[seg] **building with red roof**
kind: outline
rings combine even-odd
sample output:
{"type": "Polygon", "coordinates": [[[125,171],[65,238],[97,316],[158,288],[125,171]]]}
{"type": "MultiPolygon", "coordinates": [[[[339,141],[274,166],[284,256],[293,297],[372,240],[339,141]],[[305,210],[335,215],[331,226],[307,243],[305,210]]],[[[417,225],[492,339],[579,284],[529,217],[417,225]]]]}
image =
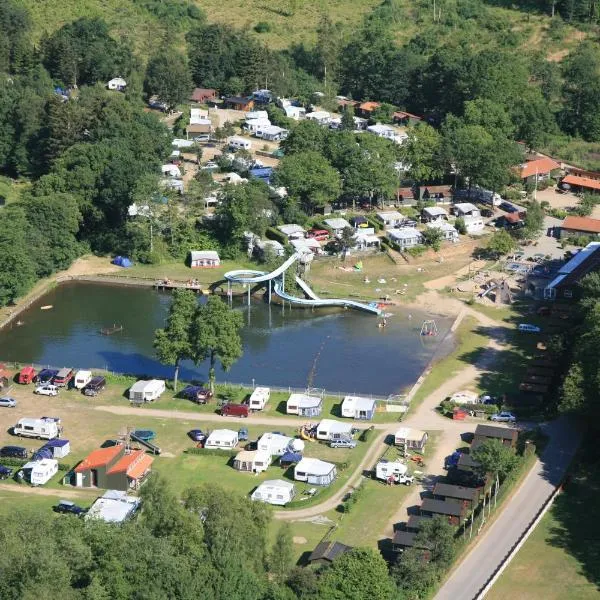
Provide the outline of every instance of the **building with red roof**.
{"type": "Polygon", "coordinates": [[[561,169],[561,165],[549,157],[540,157],[528,161],[521,165],[520,177],[523,181],[533,183],[536,179],[540,181],[548,179],[553,171],[558,171],[561,169]]]}

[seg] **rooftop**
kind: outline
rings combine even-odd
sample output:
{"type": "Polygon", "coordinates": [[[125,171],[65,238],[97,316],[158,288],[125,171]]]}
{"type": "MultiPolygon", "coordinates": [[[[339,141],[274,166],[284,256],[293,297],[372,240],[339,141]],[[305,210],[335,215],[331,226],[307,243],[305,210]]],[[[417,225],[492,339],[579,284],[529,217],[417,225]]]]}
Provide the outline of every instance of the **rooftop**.
{"type": "Polygon", "coordinates": [[[129,496],[124,492],[120,492],[115,490],[108,490],[102,497],[97,499],[91,507],[86,515],[85,519],[98,518],[109,523],[119,523],[124,521],[138,508],[140,501],[137,497],[129,496]]]}
{"type": "Polygon", "coordinates": [[[432,206],[434,207],[425,207],[423,210],[424,213],[430,216],[447,216],[447,212],[444,208],[436,206],[432,206]]]}
{"type": "Polygon", "coordinates": [[[376,401],[370,398],[354,396],[345,396],[342,405],[347,407],[351,406],[356,409],[363,410],[374,410],[376,403],[376,401]]]}
{"type": "Polygon", "coordinates": [[[318,560],[326,560],[331,562],[338,556],[353,549],[352,547],[336,541],[335,542],[323,541],[317,545],[311,554],[308,560],[311,562],[318,560]]]}
{"type": "Polygon", "coordinates": [[[104,448],[101,448],[93,451],[73,470],[77,473],[103,466],[116,459],[123,450],[123,445],[115,445],[104,448]]]}
{"type": "Polygon", "coordinates": [[[335,465],[315,458],[304,457],[295,467],[295,471],[305,472],[314,475],[328,475],[331,471],[335,469],[335,465]]]}
{"type": "Polygon", "coordinates": [[[351,227],[350,223],[346,219],[340,218],[331,218],[326,220],[325,218],[324,223],[333,229],[343,229],[347,227],[351,227]]]}
{"type": "Polygon", "coordinates": [[[479,494],[479,490],[476,488],[470,488],[444,483],[436,483],[433,492],[434,495],[439,495],[452,498],[475,501],[479,494]]]}
{"type": "Polygon", "coordinates": [[[511,440],[517,437],[518,433],[515,429],[506,428],[497,426],[479,424],[476,428],[474,435],[477,437],[478,436],[501,439],[507,439],[511,440]]]}
{"type": "Polygon", "coordinates": [[[538,174],[546,174],[561,168],[559,163],[548,157],[540,157],[540,158],[529,161],[525,163],[521,166],[521,172],[520,177],[523,179],[538,174]]]}
{"type": "Polygon", "coordinates": [[[458,203],[454,205],[455,209],[456,209],[463,213],[474,211],[478,211],[479,210],[476,206],[471,203],[458,203]]]}
{"type": "Polygon", "coordinates": [[[464,509],[460,504],[427,498],[423,500],[421,507],[421,511],[431,512],[435,514],[439,514],[451,516],[462,516],[464,509]]]}
{"type": "Polygon", "coordinates": [[[318,407],[322,402],[321,398],[317,397],[309,396],[305,394],[296,393],[292,393],[288,399],[287,403],[303,408],[318,407]]]}
{"type": "Polygon", "coordinates": [[[587,217],[569,216],[564,219],[562,226],[563,229],[567,229],[592,233],[600,233],[600,220],[587,217]]]}
{"type": "Polygon", "coordinates": [[[396,431],[395,438],[399,439],[414,440],[418,441],[422,440],[426,433],[426,432],[418,429],[403,427],[396,431]]]}

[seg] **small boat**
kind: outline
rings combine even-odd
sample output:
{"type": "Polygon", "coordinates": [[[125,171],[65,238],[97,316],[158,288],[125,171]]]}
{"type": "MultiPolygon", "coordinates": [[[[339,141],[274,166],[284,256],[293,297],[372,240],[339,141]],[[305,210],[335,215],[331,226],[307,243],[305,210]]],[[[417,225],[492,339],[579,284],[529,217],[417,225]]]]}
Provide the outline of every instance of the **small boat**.
{"type": "Polygon", "coordinates": [[[45,305],[40,307],[41,310],[48,310],[53,308],[53,305],[45,305]]]}

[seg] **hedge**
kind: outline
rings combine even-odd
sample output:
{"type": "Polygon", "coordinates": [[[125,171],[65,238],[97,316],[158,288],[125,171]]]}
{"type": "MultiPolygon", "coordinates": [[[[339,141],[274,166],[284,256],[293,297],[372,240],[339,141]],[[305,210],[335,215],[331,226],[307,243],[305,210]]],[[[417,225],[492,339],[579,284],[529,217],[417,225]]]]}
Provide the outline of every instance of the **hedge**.
{"type": "Polygon", "coordinates": [[[380,231],[382,228],[382,224],[376,220],[371,217],[367,216],[366,217],[367,221],[370,226],[374,229],[376,233],[380,231]]]}
{"type": "Polygon", "coordinates": [[[284,245],[287,245],[288,241],[287,236],[277,229],[273,227],[268,227],[265,234],[268,239],[274,240],[279,242],[284,245]]]}
{"type": "Polygon", "coordinates": [[[198,455],[206,455],[230,457],[236,456],[241,450],[237,449],[229,450],[231,449],[211,449],[199,448],[193,447],[195,448],[189,448],[185,450],[185,454],[198,455]]]}
{"type": "MultiPolygon", "coordinates": [[[[16,467],[21,467],[31,461],[22,459],[8,457],[4,457],[0,459],[0,463],[5,466],[16,467]]],[[[72,469],[71,465],[58,462],[58,470],[64,472],[68,472],[72,469]]]]}

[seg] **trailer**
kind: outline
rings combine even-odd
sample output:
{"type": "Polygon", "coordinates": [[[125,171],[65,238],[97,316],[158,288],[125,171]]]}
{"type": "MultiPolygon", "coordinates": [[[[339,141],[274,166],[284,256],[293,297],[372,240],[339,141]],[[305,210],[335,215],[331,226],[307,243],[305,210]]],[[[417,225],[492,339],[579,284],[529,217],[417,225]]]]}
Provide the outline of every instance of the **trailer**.
{"type": "Polygon", "coordinates": [[[43,460],[34,461],[27,463],[22,467],[19,473],[34,486],[43,485],[49,481],[58,471],[58,462],[53,459],[41,459],[43,460]]]}
{"type": "Polygon", "coordinates": [[[408,485],[412,484],[414,478],[408,474],[408,469],[407,465],[399,461],[388,461],[382,460],[377,463],[375,470],[375,478],[390,484],[403,484],[408,485]]]}
{"type": "Polygon", "coordinates": [[[270,398],[270,388],[266,387],[257,387],[252,393],[249,400],[249,406],[250,410],[255,411],[259,411],[264,409],[270,398]]]}
{"type": "Polygon", "coordinates": [[[74,387],[79,390],[83,389],[92,379],[92,372],[88,370],[80,370],[75,374],[74,383],[74,387]]]}

